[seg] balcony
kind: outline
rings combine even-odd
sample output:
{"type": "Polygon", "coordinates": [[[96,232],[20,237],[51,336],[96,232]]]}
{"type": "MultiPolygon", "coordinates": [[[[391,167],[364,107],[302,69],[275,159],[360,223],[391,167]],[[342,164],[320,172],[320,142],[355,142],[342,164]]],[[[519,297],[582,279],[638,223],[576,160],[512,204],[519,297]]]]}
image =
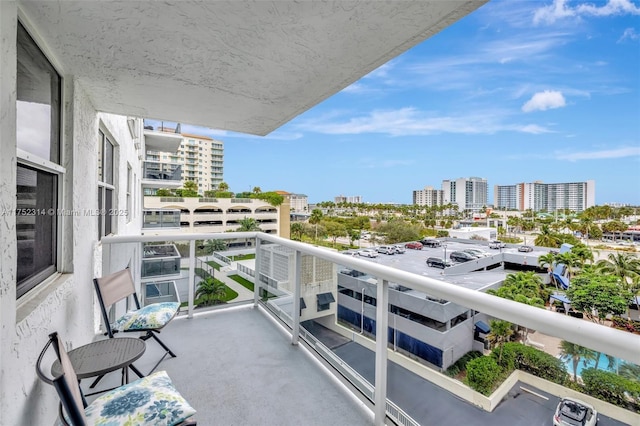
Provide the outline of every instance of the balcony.
{"type": "Polygon", "coordinates": [[[182,135],[174,133],[146,129],[144,130],[145,148],[148,150],[152,150],[164,152],[170,152],[175,153],[178,149],[182,140],[182,135]]]}
{"type": "Polygon", "coordinates": [[[182,184],[182,165],[175,163],[163,163],[152,161],[144,161],[142,183],[143,187],[152,188],[179,188],[182,184]]]}
{"type": "Polygon", "coordinates": [[[141,278],[145,279],[161,277],[165,279],[180,276],[180,267],[181,257],[175,245],[171,244],[166,244],[162,245],[145,245],[143,248],[141,278]]]}
{"type": "Polygon", "coordinates": [[[149,210],[145,209],[143,212],[143,230],[174,230],[180,228],[180,210],[159,209],[155,210],[149,210]]]}
{"type": "MultiPolygon", "coordinates": [[[[437,424],[454,413],[462,424],[498,424],[503,420],[514,426],[549,422],[559,396],[570,395],[573,391],[524,373],[512,374],[504,385],[487,397],[442,374],[434,367],[407,353],[396,334],[403,327],[410,330],[423,325],[397,311],[386,311],[399,295],[428,295],[425,303],[434,300],[448,301],[438,310],[451,312],[457,318],[442,329],[431,327],[427,335],[439,340],[468,329],[468,339],[472,340],[474,319],[460,317],[470,310],[475,313],[509,321],[550,337],[562,339],[638,364],[640,360],[640,336],[631,334],[549,311],[490,296],[478,290],[432,278],[263,233],[223,233],[170,236],[130,236],[102,238],[104,274],[115,268],[109,263],[121,244],[157,243],[169,240],[189,241],[190,250],[188,280],[181,292],[187,302],[186,312],[162,332],[166,340],[181,348],[177,358],[164,361],[160,367],[168,371],[181,391],[199,411],[198,418],[206,422],[212,418],[225,424],[370,424],[372,411],[376,424],[437,424]],[[197,282],[195,249],[197,240],[228,239],[256,240],[255,266],[238,268],[238,274],[253,281],[252,271],[262,271],[248,304],[233,304],[215,309],[195,308],[194,297],[197,282]],[[366,298],[351,310],[364,312],[358,327],[337,321],[339,300],[345,295],[338,293],[338,273],[346,268],[361,271],[366,298]],[[247,404],[245,395],[261,395],[247,404]],[[517,418],[508,417],[520,411],[528,414],[517,418]]],[[[588,399],[600,412],[603,424],[637,424],[640,416],[602,401],[588,399]],[[623,423],[615,423],[607,417],[614,417],[623,423]]],[[[150,345],[142,363],[156,359],[156,348],[150,345]]]]}

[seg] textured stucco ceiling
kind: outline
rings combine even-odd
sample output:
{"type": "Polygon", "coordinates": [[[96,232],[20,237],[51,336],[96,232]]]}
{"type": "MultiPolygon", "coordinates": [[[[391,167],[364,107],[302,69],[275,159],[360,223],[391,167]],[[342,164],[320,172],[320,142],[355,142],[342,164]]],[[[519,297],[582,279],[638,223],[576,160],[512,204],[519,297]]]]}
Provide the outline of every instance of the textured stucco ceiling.
{"type": "Polygon", "coordinates": [[[60,63],[65,74],[77,77],[99,111],[202,125],[215,128],[264,135],[340,90],[389,60],[481,6],[487,0],[351,1],[146,1],[23,1],[19,3],[24,15],[32,23],[60,63]]]}

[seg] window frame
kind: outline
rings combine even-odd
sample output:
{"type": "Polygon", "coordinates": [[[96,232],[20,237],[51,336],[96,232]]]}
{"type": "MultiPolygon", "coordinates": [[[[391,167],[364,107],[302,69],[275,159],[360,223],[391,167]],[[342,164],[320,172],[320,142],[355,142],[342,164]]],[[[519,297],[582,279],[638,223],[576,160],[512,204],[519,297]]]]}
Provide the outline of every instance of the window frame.
{"type": "Polygon", "coordinates": [[[117,158],[117,145],[114,138],[109,134],[103,126],[99,126],[98,135],[99,143],[98,156],[99,168],[97,185],[98,193],[98,207],[97,211],[98,229],[98,242],[105,236],[114,235],[117,233],[117,222],[115,212],[117,209],[117,185],[118,177],[116,156],[117,158]],[[105,149],[107,143],[111,145],[111,183],[105,181],[105,160],[107,152],[105,149]],[[107,206],[107,192],[111,192],[111,205],[107,206]],[[107,234],[107,221],[110,221],[109,231],[107,234]]]}
{"type": "MultiPolygon", "coordinates": [[[[16,58],[20,52],[19,43],[27,42],[36,49],[47,64],[47,72],[57,75],[57,87],[50,92],[51,107],[55,121],[49,123],[50,145],[49,158],[44,158],[36,154],[18,147],[17,143],[18,121],[18,103],[22,100],[17,96],[19,80],[17,75],[16,84],[16,173],[19,167],[30,169],[38,173],[43,173],[53,177],[52,207],[40,213],[49,216],[53,215],[51,235],[51,264],[38,272],[29,275],[18,281],[17,273],[20,266],[18,258],[16,265],[16,300],[20,299],[32,290],[63,269],[62,258],[64,237],[62,235],[64,215],[59,214],[60,206],[64,206],[64,182],[66,178],[67,170],[63,166],[65,158],[64,122],[65,118],[64,110],[65,96],[64,86],[65,80],[60,68],[42,46],[41,42],[27,24],[19,17],[16,29],[16,58]],[[53,156],[57,158],[52,159],[51,149],[55,150],[53,156]]],[[[15,240],[17,249],[18,238],[16,226],[15,240]]],[[[16,199],[18,189],[16,180],[16,199]]],[[[37,218],[38,214],[29,215],[37,218]]]]}

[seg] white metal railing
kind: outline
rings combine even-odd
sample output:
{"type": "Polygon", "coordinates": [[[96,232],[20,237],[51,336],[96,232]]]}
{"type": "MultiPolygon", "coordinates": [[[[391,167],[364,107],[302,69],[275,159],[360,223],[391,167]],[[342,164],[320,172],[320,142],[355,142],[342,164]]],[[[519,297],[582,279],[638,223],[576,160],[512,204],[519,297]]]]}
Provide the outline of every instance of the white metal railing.
{"type": "MultiPolygon", "coordinates": [[[[195,249],[195,240],[226,239],[256,239],[256,248],[267,242],[276,244],[353,269],[364,272],[378,279],[377,303],[376,310],[377,325],[381,332],[377,335],[386,335],[387,321],[386,303],[388,283],[393,282],[466,307],[579,345],[623,359],[635,364],[640,364],[640,336],[552,312],[447,283],[440,280],[419,275],[360,259],[322,248],[260,232],[236,232],[232,233],[209,233],[143,236],[123,236],[103,237],[102,242],[103,246],[121,243],[133,243],[167,241],[190,241],[188,313],[189,317],[193,316],[195,249]]],[[[386,350],[376,350],[376,377],[380,377],[376,382],[376,424],[383,424],[387,406],[381,407],[378,401],[386,401],[386,350]]],[[[300,288],[299,270],[297,266],[292,281],[296,283],[294,296],[293,319],[286,315],[279,315],[292,329],[292,342],[297,342],[299,335],[299,300],[300,288]]],[[[255,279],[254,304],[258,303],[260,290],[265,284],[255,279]]],[[[103,247],[103,262],[108,261],[110,253],[109,247],[103,247]]],[[[256,255],[256,271],[260,271],[261,253],[258,249],[256,255]]],[[[386,349],[386,342],[376,342],[377,346],[386,349]]]]}

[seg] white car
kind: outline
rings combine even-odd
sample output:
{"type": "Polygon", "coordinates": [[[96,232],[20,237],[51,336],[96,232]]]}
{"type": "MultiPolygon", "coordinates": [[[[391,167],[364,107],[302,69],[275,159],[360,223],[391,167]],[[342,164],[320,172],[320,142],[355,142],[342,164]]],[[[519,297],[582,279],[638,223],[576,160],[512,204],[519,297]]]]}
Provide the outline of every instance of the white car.
{"type": "Polygon", "coordinates": [[[392,246],[381,246],[377,248],[377,252],[383,254],[391,255],[395,254],[396,251],[394,247],[392,246]]]}
{"type": "Polygon", "coordinates": [[[362,249],[357,252],[358,255],[361,256],[372,258],[378,257],[378,252],[372,249],[362,249]]]}
{"type": "Polygon", "coordinates": [[[598,414],[594,407],[587,403],[577,399],[566,397],[561,399],[553,417],[553,426],[595,426],[598,422],[598,414]]]}
{"type": "Polygon", "coordinates": [[[468,253],[478,258],[487,257],[491,256],[490,254],[478,249],[472,249],[467,249],[461,250],[468,253]]]}
{"type": "Polygon", "coordinates": [[[489,248],[494,249],[506,248],[506,243],[503,242],[498,240],[494,240],[496,241],[491,241],[489,244],[489,248]]]}
{"type": "Polygon", "coordinates": [[[404,254],[406,251],[405,247],[403,245],[399,244],[393,246],[397,254],[404,254]]]}

